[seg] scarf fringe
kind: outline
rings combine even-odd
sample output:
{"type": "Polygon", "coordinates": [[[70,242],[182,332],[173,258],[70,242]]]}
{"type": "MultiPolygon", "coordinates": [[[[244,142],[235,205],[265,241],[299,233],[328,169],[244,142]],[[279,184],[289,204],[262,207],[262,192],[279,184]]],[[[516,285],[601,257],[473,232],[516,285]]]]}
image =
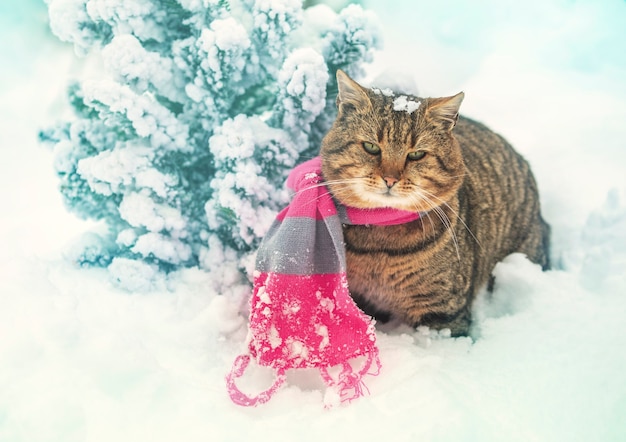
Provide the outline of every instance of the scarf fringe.
{"type": "MultiPolygon", "coordinates": [[[[327,367],[320,367],[319,370],[323,380],[328,387],[336,389],[341,403],[350,402],[360,397],[370,393],[363,379],[365,375],[379,376],[381,365],[377,349],[369,353],[361,369],[355,372],[349,361],[344,363],[336,381],[329,373],[327,367]],[[375,367],[371,371],[373,363],[375,367]]],[[[252,356],[244,354],[237,357],[230,372],[226,377],[227,389],[231,400],[236,404],[242,406],[256,406],[268,402],[276,392],[285,383],[286,377],[284,370],[278,370],[274,383],[266,390],[255,396],[246,395],[237,387],[235,380],[242,377],[250,362],[252,356]]]]}
{"type": "Polygon", "coordinates": [[[279,370],[275,380],[271,387],[255,396],[249,396],[242,392],[236,385],[235,380],[242,377],[251,359],[250,355],[244,354],[238,356],[234,362],[230,373],[226,376],[227,390],[232,401],[236,404],[242,406],[256,406],[268,402],[274,394],[284,383],[286,378],[283,370],[279,370]]]}
{"type": "Polygon", "coordinates": [[[328,387],[335,388],[339,396],[341,403],[346,402],[350,402],[363,396],[371,394],[363,379],[366,375],[376,376],[380,373],[381,365],[377,348],[367,354],[367,358],[360,370],[356,371],[349,362],[343,362],[341,371],[336,380],[330,375],[326,367],[321,367],[320,372],[324,381],[328,387]],[[374,363],[375,367],[371,370],[374,363]]]}

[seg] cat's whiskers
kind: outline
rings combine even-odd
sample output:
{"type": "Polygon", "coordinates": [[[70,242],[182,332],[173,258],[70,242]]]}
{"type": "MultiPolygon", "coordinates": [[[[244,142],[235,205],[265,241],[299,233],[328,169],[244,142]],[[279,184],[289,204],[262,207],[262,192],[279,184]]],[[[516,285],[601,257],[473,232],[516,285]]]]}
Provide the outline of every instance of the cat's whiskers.
{"type": "Polygon", "coordinates": [[[320,187],[327,186],[330,184],[351,184],[359,180],[361,178],[349,178],[345,179],[333,180],[325,181],[321,181],[315,184],[310,185],[306,187],[295,192],[297,194],[313,189],[320,187]]]}
{"type": "Polygon", "coordinates": [[[439,201],[441,203],[438,205],[443,205],[447,207],[456,217],[463,225],[464,227],[476,242],[479,247],[483,250],[483,248],[480,242],[465,222],[455,210],[451,208],[447,202],[439,198],[435,195],[425,190],[421,189],[420,190],[427,194],[431,197],[439,201]]]}
{"type": "Polygon", "coordinates": [[[354,188],[354,184],[362,184],[363,177],[354,177],[351,178],[332,180],[319,183],[301,190],[300,192],[307,190],[325,186],[327,187],[327,191],[322,193],[318,193],[314,201],[318,201],[319,199],[329,195],[341,201],[349,200],[355,193],[354,188]],[[330,186],[327,185],[332,185],[332,191],[330,186]]]}
{"type": "MultiPolygon", "coordinates": [[[[418,203],[424,200],[418,195],[409,194],[409,198],[415,201],[413,205],[416,212],[420,212],[420,219],[422,221],[425,214],[429,222],[431,227],[433,238],[436,234],[436,231],[434,223],[430,215],[430,210],[426,211],[419,211],[418,203]]],[[[432,208],[431,203],[427,202],[431,210],[432,208]]],[[[424,225],[423,220],[422,222],[422,227],[424,230],[424,225]]]]}
{"type": "MultiPolygon", "coordinates": [[[[441,206],[447,207],[463,225],[480,247],[479,242],[467,225],[458,214],[444,201],[435,195],[413,184],[414,191],[405,195],[405,197],[410,199],[416,211],[419,211],[418,203],[426,203],[430,210],[421,213],[425,214],[431,226],[434,235],[435,233],[435,224],[432,219],[430,213],[432,212],[439,218],[445,229],[449,231],[454,245],[459,263],[461,258],[458,240],[450,219],[441,206]],[[434,201],[437,200],[439,204],[434,201]]],[[[340,200],[345,199],[341,196],[352,196],[354,192],[354,184],[362,184],[367,177],[353,177],[348,178],[325,181],[320,182],[309,186],[295,193],[299,193],[321,187],[325,186],[329,189],[325,192],[317,194],[315,200],[331,195],[340,200]],[[330,190],[330,186],[332,186],[332,193],[330,190]]]]}
{"type": "Polygon", "coordinates": [[[440,206],[441,205],[436,204],[427,196],[428,192],[416,186],[415,191],[416,196],[422,201],[426,202],[431,209],[430,211],[426,212],[428,217],[431,211],[435,213],[442,223],[444,225],[445,229],[449,231],[454,245],[459,262],[461,262],[460,251],[457,237],[453,227],[451,221],[445,212],[440,206]]]}
{"type": "Polygon", "coordinates": [[[333,185],[331,191],[336,198],[348,206],[352,205],[355,207],[391,207],[384,202],[384,198],[380,198],[384,194],[376,192],[376,188],[372,183],[372,176],[360,176],[347,179],[330,181],[333,185]]]}
{"type": "MultiPolygon", "coordinates": [[[[294,196],[302,193],[308,191],[321,187],[328,187],[329,183],[335,186],[334,190],[341,191],[343,187],[335,187],[338,185],[342,185],[346,188],[348,188],[356,182],[358,181],[358,178],[349,178],[347,179],[334,180],[326,181],[321,181],[318,183],[310,185],[306,187],[295,192],[294,196]]],[[[314,201],[316,201],[323,197],[332,193],[329,189],[328,191],[317,195],[314,201]]]]}
{"type": "Polygon", "coordinates": [[[446,229],[450,231],[451,235],[456,251],[457,256],[459,263],[461,262],[460,251],[457,236],[450,219],[440,206],[436,206],[434,209],[435,213],[439,216],[446,229]]]}

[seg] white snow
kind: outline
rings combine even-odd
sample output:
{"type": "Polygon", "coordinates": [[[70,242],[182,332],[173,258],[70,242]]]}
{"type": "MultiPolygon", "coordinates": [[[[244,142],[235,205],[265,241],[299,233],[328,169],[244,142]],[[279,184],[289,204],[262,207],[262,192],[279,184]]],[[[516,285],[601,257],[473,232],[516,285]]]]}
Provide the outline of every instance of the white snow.
{"type": "Polygon", "coordinates": [[[309,349],[305,343],[296,339],[292,338],[288,338],[286,341],[287,346],[285,350],[285,356],[290,359],[294,359],[298,361],[308,359],[309,349]]]}
{"type": "MultiPolygon", "coordinates": [[[[278,82],[282,89],[281,96],[286,113],[283,118],[283,123],[286,129],[294,133],[295,137],[303,137],[304,133],[310,130],[310,126],[325,108],[326,102],[326,86],[329,76],[328,70],[322,56],[312,48],[299,48],[291,53],[285,60],[278,74],[278,82]],[[298,112],[299,107],[307,113],[298,112]]],[[[305,140],[296,139],[297,144],[306,145],[305,140]]]]}
{"type": "Polygon", "coordinates": [[[282,339],[274,325],[273,324],[270,328],[268,336],[268,341],[272,349],[275,349],[279,347],[282,343],[282,339]]]}
{"type": "Polygon", "coordinates": [[[299,97],[302,101],[302,108],[310,112],[316,116],[324,109],[326,94],[326,85],[329,75],[326,69],[324,69],[325,64],[321,55],[309,48],[302,48],[292,52],[285,61],[278,78],[280,83],[285,85],[286,92],[290,95],[299,97]]]}
{"type": "Polygon", "coordinates": [[[264,304],[271,305],[272,303],[271,299],[265,289],[265,287],[260,287],[257,294],[258,294],[259,300],[260,302],[264,304]]]}
{"type": "Polygon", "coordinates": [[[224,64],[228,64],[230,69],[235,68],[238,73],[244,68],[246,61],[243,55],[250,46],[251,43],[246,30],[241,24],[231,17],[226,19],[219,19],[215,20],[211,23],[210,28],[203,28],[197,43],[204,53],[206,53],[206,59],[201,62],[204,72],[212,72],[212,78],[203,80],[212,82],[215,87],[219,90],[223,84],[221,81],[227,73],[223,72],[224,64]]]}
{"type": "Polygon", "coordinates": [[[405,112],[411,115],[415,111],[420,107],[421,103],[420,101],[416,101],[404,95],[401,95],[394,99],[393,104],[393,111],[405,112]]]}
{"type": "Polygon", "coordinates": [[[115,257],[109,267],[113,280],[130,292],[145,292],[156,289],[161,278],[158,277],[158,267],[136,260],[118,257],[115,257]]]}
{"type": "Polygon", "coordinates": [[[252,11],[254,27],[264,32],[270,56],[279,58],[280,51],[286,42],[281,41],[281,33],[289,33],[292,29],[292,25],[289,18],[294,17],[296,23],[301,23],[302,19],[301,2],[298,0],[256,0],[252,11]]]}
{"type": "MultiPolygon", "coordinates": [[[[222,20],[220,19],[216,20],[211,23],[211,28],[215,34],[215,44],[219,50],[225,51],[242,48],[246,48],[251,44],[245,29],[238,21],[231,17],[222,20]]],[[[211,48],[204,48],[208,53],[211,48]]]]}
{"type": "Polygon", "coordinates": [[[380,89],[380,88],[373,87],[372,90],[375,94],[380,95],[382,94],[383,95],[387,97],[393,97],[395,94],[393,90],[389,88],[380,89]]]}
{"type": "Polygon", "coordinates": [[[322,351],[328,346],[330,342],[329,337],[328,328],[324,325],[319,324],[316,329],[316,334],[317,334],[322,337],[318,350],[321,352],[322,351]]]}
{"type": "Polygon", "coordinates": [[[286,303],[283,306],[282,313],[284,316],[291,317],[300,311],[302,307],[299,301],[294,300],[294,301],[286,303]]]}
{"type": "Polygon", "coordinates": [[[120,216],[131,225],[137,227],[144,227],[153,232],[158,232],[163,230],[174,231],[183,229],[185,225],[184,218],[178,209],[162,204],[157,203],[145,193],[130,193],[125,195],[120,205],[120,216]]]}
{"type": "Polygon", "coordinates": [[[162,174],[150,166],[154,158],[154,151],[147,147],[119,146],[115,149],[104,151],[97,155],[85,158],[78,162],[78,170],[81,176],[86,180],[93,191],[107,196],[115,192],[119,192],[122,187],[128,186],[132,183],[151,190],[160,197],[165,197],[168,187],[176,183],[175,177],[162,174]]]}
{"type": "MultiPolygon", "coordinates": [[[[381,19],[386,46],[367,73],[372,79],[392,67],[412,74],[423,96],[449,96],[463,89],[467,95],[461,112],[484,122],[503,135],[530,160],[540,186],[545,214],[553,228],[555,269],[544,273],[517,254],[497,266],[495,292],[476,302],[473,338],[452,339],[444,333],[390,326],[378,327],[377,336],[383,368],[379,376],[365,379],[370,395],[345,406],[324,409],[325,391],[314,370],[288,373],[288,383],[265,405],[249,410],[230,403],[223,380],[235,357],[244,350],[247,330],[238,306],[245,295],[229,254],[212,239],[202,258],[216,264],[210,274],[191,268],[159,281],[145,293],[146,275],[156,269],[117,258],[113,264],[128,288],[136,280],[137,291],[130,293],[112,286],[105,271],[76,268],[63,257],[72,239],[92,227],[64,212],[53,171],[52,155],[36,143],[36,132],[67,111],[62,98],[68,80],[79,67],[71,47],[60,44],[42,30],[42,6],[31,2],[36,13],[14,13],[12,6],[0,6],[0,33],[12,43],[0,47],[3,69],[0,73],[0,145],[3,159],[0,163],[0,441],[239,441],[243,440],[476,441],[616,441],[626,439],[626,330],[626,149],[626,82],[626,9],[623,2],[536,0],[515,3],[492,0],[471,3],[402,0],[392,8],[382,2],[370,2],[381,19]]],[[[88,12],[106,14],[108,1],[100,0],[88,12]]],[[[144,115],[131,116],[134,124],[149,124],[144,115]]],[[[291,343],[294,356],[307,349],[291,343]]],[[[113,92],[100,83],[102,98],[113,92]]],[[[129,97],[128,110],[139,105],[129,97]]],[[[175,137],[158,145],[175,144],[175,137]]],[[[170,121],[174,131],[185,130],[170,121]]]]}
{"type": "Polygon", "coordinates": [[[175,238],[158,233],[152,232],[148,232],[138,237],[136,242],[131,250],[146,257],[155,257],[165,262],[175,264],[179,264],[189,260],[193,254],[190,246],[175,238]]]}
{"type": "Polygon", "coordinates": [[[134,35],[120,35],[113,38],[110,44],[104,47],[102,51],[103,64],[108,71],[130,83],[135,84],[138,89],[143,90],[147,89],[147,83],[153,84],[156,90],[172,100],[180,99],[179,93],[175,85],[172,60],[162,57],[158,53],[146,51],[134,35]]]}
{"type": "Polygon", "coordinates": [[[149,137],[153,147],[184,151],[190,148],[187,144],[188,128],[185,124],[180,123],[170,111],[157,103],[155,98],[147,93],[139,95],[132,91],[130,87],[110,80],[86,81],[84,85],[85,100],[89,102],[100,102],[110,107],[111,111],[123,113],[131,122],[138,135],[149,137]]]}
{"type": "MultiPolygon", "coordinates": [[[[216,168],[222,167],[231,171],[221,173],[211,181],[211,186],[217,190],[218,198],[207,203],[206,210],[209,226],[216,227],[222,222],[217,216],[220,209],[215,209],[214,204],[218,203],[221,208],[228,208],[237,213],[239,218],[239,229],[242,239],[250,243],[257,237],[262,237],[274,220],[275,210],[266,206],[254,207],[251,200],[267,201],[269,194],[278,192],[261,172],[261,167],[254,159],[254,155],[261,155],[287,167],[295,163],[297,156],[297,150],[285,131],[270,127],[258,117],[239,115],[232,119],[226,120],[215,132],[209,141],[209,147],[214,155],[216,168]],[[244,199],[238,191],[245,193],[244,199]]],[[[281,196],[287,201],[287,194],[284,190],[281,196]]]]}

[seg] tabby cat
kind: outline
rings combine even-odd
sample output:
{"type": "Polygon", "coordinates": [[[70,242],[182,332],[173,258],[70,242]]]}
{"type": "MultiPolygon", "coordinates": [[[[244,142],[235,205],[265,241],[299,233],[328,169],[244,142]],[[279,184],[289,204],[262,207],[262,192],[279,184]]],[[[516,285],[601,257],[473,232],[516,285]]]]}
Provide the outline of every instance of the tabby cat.
{"type": "Polygon", "coordinates": [[[520,252],[545,269],[549,267],[549,226],[541,217],[537,186],[528,164],[504,139],[481,124],[458,115],[464,93],[442,98],[422,98],[362,87],[343,72],[338,70],[338,115],[321,146],[322,171],[328,187],[334,198],[344,205],[362,208],[388,207],[420,212],[420,219],[409,223],[393,226],[345,225],[344,230],[349,288],[356,302],[364,311],[382,321],[396,318],[413,326],[425,325],[437,329],[449,328],[453,336],[468,334],[471,321],[471,305],[477,292],[489,284],[492,270],[497,262],[513,252],[520,252]]]}

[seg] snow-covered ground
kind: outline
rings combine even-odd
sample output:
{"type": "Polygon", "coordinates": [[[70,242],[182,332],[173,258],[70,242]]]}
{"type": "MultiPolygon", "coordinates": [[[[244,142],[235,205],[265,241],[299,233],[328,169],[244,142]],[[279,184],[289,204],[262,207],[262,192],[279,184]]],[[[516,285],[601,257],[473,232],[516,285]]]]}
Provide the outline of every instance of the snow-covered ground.
{"type": "Polygon", "coordinates": [[[216,294],[209,276],[197,270],[186,271],[170,282],[171,291],[132,295],[112,287],[104,271],[77,269],[64,256],[75,236],[89,227],[64,212],[53,171],[51,153],[37,143],[37,131],[67,111],[63,101],[65,85],[80,67],[69,46],[59,44],[45,29],[45,7],[36,0],[0,5],[0,104],[0,189],[2,193],[0,217],[0,441],[142,441],[339,440],[626,441],[626,106],[626,3],[619,0],[533,0],[521,2],[487,0],[470,4],[461,0],[369,2],[381,21],[386,46],[368,72],[368,81],[414,84],[422,95],[451,95],[463,89],[467,95],[462,110],[507,137],[531,161],[540,185],[546,218],[553,225],[555,270],[544,273],[518,255],[510,257],[496,268],[497,285],[491,298],[477,301],[474,337],[454,339],[404,328],[378,330],[383,371],[367,381],[371,395],[347,405],[327,410],[322,407],[323,387],[312,372],[291,374],[288,385],[267,404],[253,409],[233,405],[225,390],[224,377],[242,347],[247,327],[230,297],[216,294]]]}

